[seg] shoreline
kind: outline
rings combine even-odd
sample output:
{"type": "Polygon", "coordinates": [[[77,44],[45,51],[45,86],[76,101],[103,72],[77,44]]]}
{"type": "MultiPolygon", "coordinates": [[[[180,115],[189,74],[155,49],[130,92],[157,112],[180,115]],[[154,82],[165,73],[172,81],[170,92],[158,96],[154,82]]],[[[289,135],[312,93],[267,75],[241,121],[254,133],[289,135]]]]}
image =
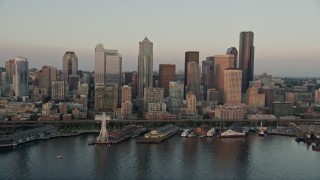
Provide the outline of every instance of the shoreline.
{"type": "Polygon", "coordinates": [[[40,137],[32,138],[28,140],[22,142],[6,144],[0,144],[0,149],[5,148],[13,148],[20,145],[35,141],[48,140],[54,138],[58,138],[71,137],[78,136],[83,134],[87,134],[98,133],[101,131],[99,130],[87,130],[85,131],[79,131],[75,133],[71,133],[57,134],[51,135],[40,137]]]}

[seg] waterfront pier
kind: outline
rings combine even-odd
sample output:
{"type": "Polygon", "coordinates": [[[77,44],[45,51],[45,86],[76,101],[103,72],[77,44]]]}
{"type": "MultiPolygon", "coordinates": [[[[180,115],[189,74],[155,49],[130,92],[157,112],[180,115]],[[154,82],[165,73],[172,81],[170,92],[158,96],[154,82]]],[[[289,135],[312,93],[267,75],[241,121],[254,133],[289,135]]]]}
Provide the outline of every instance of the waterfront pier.
{"type": "Polygon", "coordinates": [[[151,144],[153,143],[158,144],[167,139],[175,134],[179,131],[179,128],[176,126],[172,124],[167,124],[169,125],[166,125],[151,131],[150,132],[145,134],[144,137],[137,140],[136,143],[141,144],[145,143],[146,144],[151,144]]]}

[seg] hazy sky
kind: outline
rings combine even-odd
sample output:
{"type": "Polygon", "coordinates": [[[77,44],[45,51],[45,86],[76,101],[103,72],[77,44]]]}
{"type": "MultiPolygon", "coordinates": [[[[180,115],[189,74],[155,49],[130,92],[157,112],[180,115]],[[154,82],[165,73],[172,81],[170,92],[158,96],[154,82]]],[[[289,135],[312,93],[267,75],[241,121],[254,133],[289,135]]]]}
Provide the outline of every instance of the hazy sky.
{"type": "Polygon", "coordinates": [[[184,51],[200,51],[200,61],[209,56],[220,54],[225,54],[227,48],[232,46],[239,47],[239,35],[241,31],[253,31],[255,35],[254,43],[255,47],[255,74],[266,72],[275,75],[286,76],[315,76],[320,77],[320,0],[214,0],[200,1],[190,0],[168,0],[154,1],[146,0],[104,1],[56,0],[52,1],[34,0],[0,0],[0,66],[4,66],[6,60],[19,56],[23,56],[29,59],[31,67],[39,68],[43,65],[53,65],[62,68],[62,57],[65,51],[75,51],[79,60],[79,69],[93,70],[94,64],[94,49],[97,42],[103,43],[105,48],[119,50],[123,57],[123,70],[137,70],[138,44],[146,36],[154,43],[154,69],[158,69],[158,64],[165,63],[173,63],[177,65],[177,69],[183,69],[184,51]]]}

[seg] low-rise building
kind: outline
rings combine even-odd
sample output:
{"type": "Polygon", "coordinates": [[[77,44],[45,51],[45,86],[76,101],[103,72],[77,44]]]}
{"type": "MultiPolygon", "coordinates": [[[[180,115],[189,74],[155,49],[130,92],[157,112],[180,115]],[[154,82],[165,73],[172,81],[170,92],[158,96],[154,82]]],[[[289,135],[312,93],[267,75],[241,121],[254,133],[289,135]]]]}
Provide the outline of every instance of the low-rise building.
{"type": "Polygon", "coordinates": [[[294,108],[292,103],[288,102],[273,102],[272,105],[272,114],[278,117],[283,116],[292,116],[294,113],[294,108]]]}
{"type": "Polygon", "coordinates": [[[223,119],[228,120],[228,119],[232,120],[239,119],[244,119],[245,111],[241,106],[229,106],[223,105],[225,106],[219,105],[221,106],[217,106],[215,110],[215,118],[219,119],[223,119]]]}

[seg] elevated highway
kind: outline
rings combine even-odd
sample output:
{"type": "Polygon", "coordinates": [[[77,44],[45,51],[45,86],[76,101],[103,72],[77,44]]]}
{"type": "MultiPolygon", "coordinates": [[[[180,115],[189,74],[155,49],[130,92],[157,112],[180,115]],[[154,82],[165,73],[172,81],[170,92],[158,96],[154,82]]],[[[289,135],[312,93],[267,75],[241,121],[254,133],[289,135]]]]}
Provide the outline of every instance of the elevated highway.
{"type": "MultiPolygon", "coordinates": [[[[320,125],[320,119],[254,119],[256,120],[242,119],[239,120],[235,119],[229,119],[225,120],[217,119],[201,119],[193,120],[177,119],[175,120],[108,120],[105,122],[110,123],[116,123],[133,124],[137,124],[160,123],[214,123],[233,123],[231,122],[238,123],[251,123],[249,122],[256,123],[260,122],[267,123],[293,123],[299,125],[299,124],[314,125],[320,125]]],[[[62,125],[90,125],[99,124],[100,126],[101,121],[99,120],[92,120],[86,119],[88,120],[83,120],[61,121],[0,121],[0,127],[19,127],[24,126],[29,127],[33,127],[49,125],[61,126],[62,125]]]]}

